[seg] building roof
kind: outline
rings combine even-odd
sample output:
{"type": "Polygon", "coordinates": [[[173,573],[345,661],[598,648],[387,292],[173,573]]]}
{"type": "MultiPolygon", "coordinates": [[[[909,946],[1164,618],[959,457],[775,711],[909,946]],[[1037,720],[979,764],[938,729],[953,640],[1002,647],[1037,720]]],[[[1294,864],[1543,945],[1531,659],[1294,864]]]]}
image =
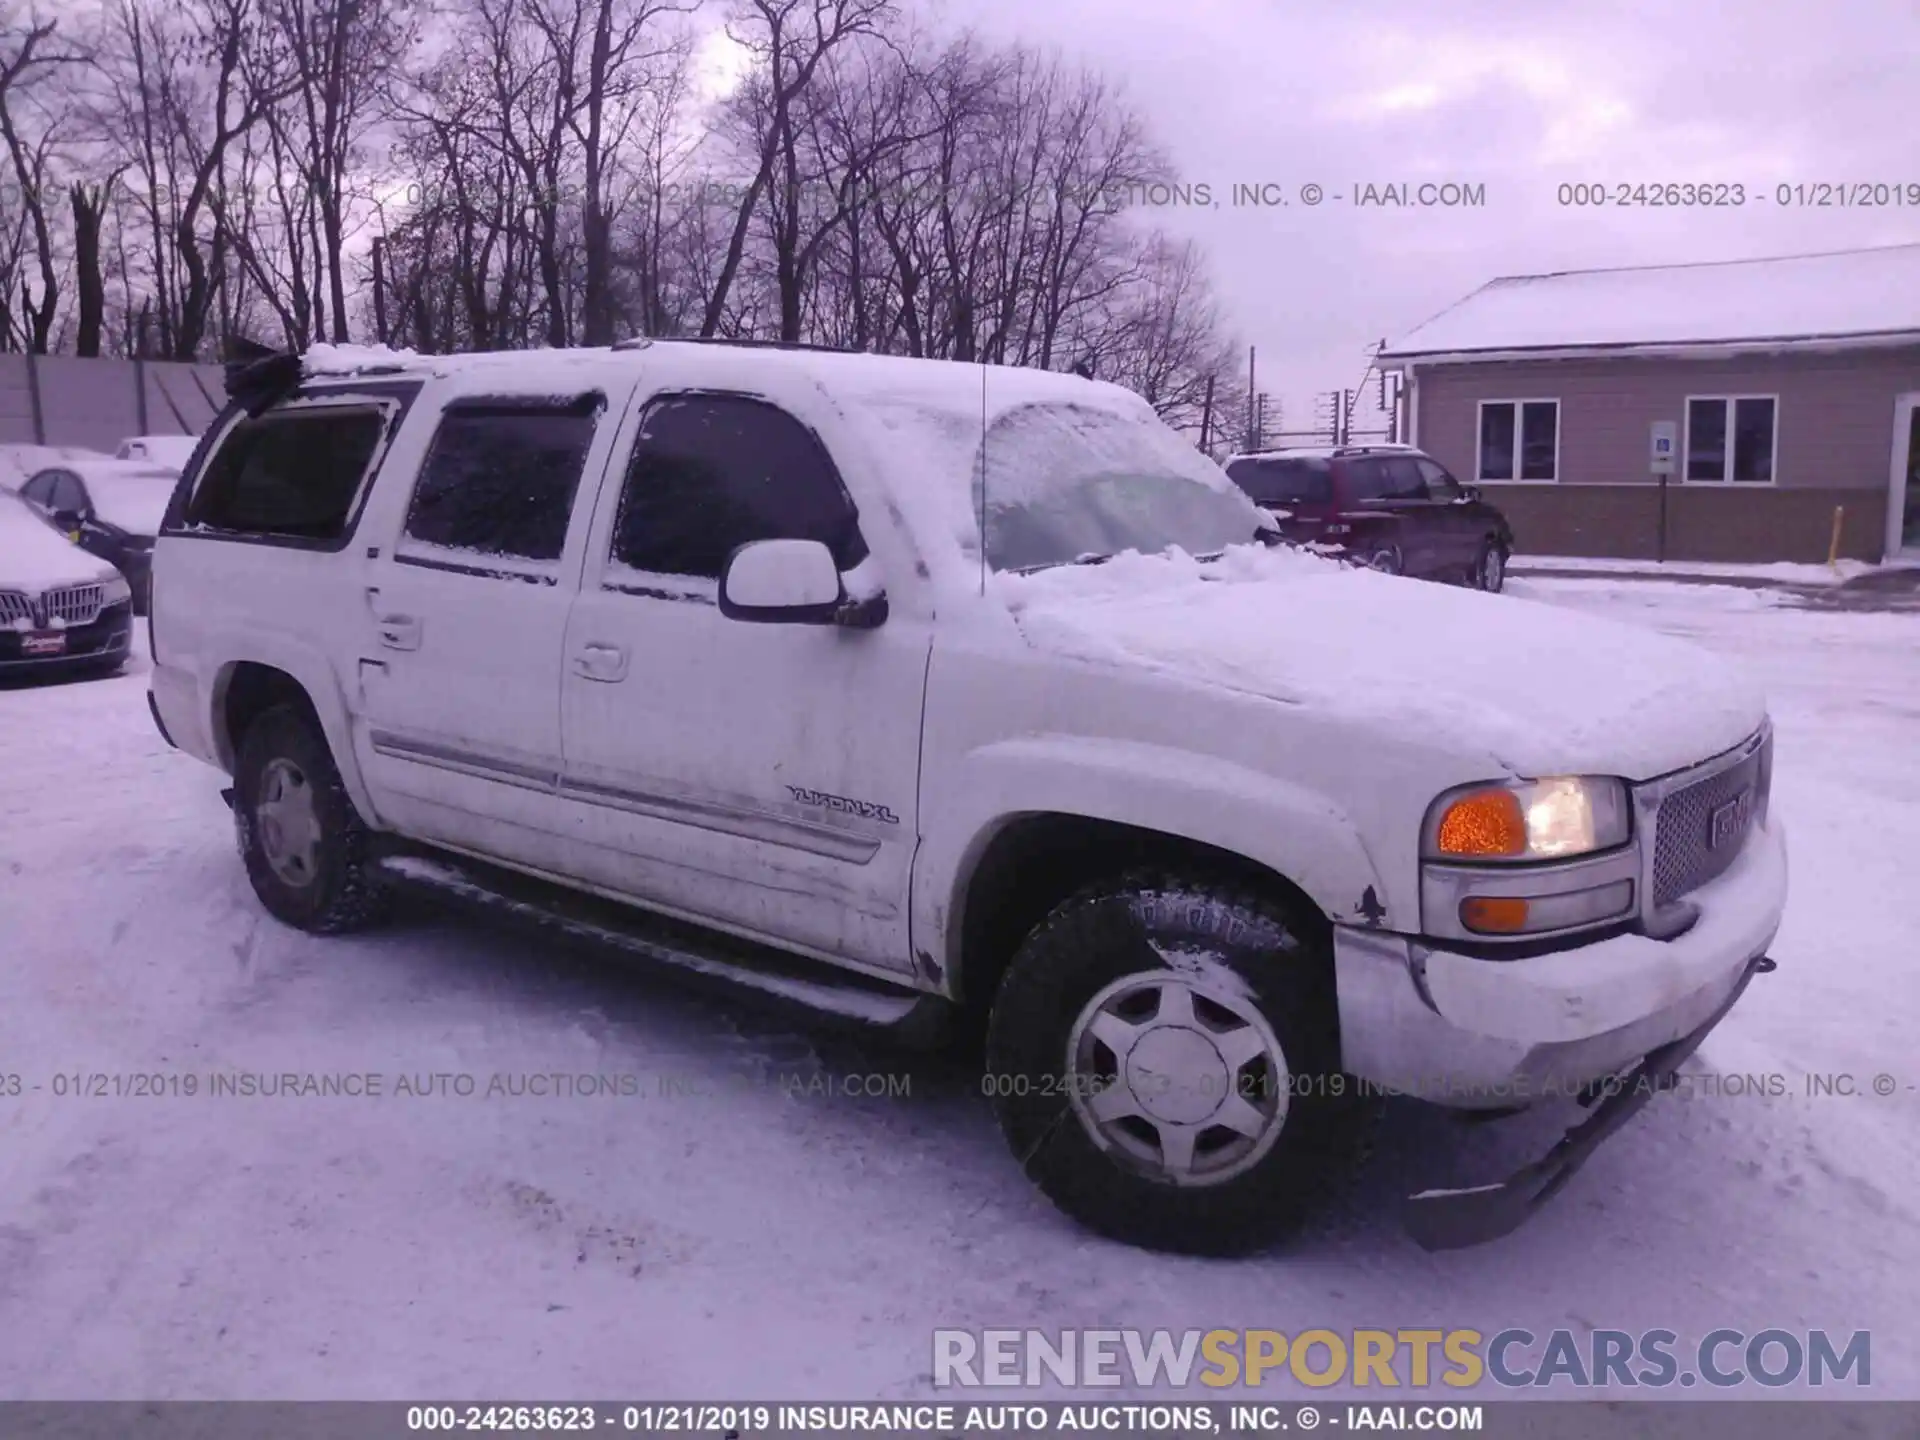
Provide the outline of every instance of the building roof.
{"type": "Polygon", "coordinates": [[[1418,359],[1470,360],[1548,358],[1557,354],[1726,352],[1730,350],[1832,348],[1920,342],[1920,243],[1886,247],[1751,260],[1558,272],[1497,278],[1386,346],[1378,357],[1385,364],[1418,359]]]}

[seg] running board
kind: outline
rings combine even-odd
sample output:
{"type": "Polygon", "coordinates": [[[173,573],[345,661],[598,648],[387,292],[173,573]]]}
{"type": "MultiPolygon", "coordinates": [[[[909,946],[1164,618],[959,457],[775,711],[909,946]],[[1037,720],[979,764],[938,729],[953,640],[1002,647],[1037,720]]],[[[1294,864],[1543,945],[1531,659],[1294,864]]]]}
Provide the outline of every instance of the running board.
{"type": "Polygon", "coordinates": [[[743,992],[918,1048],[935,1048],[945,1040],[956,1008],[943,997],[851,973],[826,964],[484,862],[398,846],[379,856],[374,864],[382,886],[462,910],[486,913],[542,935],[559,936],[593,949],[670,967],[682,976],[737,995],[743,992]]]}

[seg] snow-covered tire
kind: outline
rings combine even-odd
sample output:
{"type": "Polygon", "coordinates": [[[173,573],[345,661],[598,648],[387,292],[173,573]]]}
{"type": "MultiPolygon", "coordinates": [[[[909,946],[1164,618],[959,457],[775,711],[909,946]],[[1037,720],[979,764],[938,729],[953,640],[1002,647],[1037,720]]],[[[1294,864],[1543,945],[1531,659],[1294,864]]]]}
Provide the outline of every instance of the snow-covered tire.
{"type": "Polygon", "coordinates": [[[1399,575],[1404,573],[1404,558],[1398,546],[1388,545],[1369,551],[1363,560],[1365,567],[1386,574],[1399,575]]]}
{"type": "Polygon", "coordinates": [[[1339,1067],[1337,1008],[1329,943],[1318,928],[1269,897],[1199,879],[1136,873],[1080,892],[1056,908],[1021,944],[1000,987],[989,1021],[985,1083],[1006,1140],[1032,1181],[1065,1213],[1099,1234],[1141,1247],[1194,1254],[1237,1255],[1275,1243],[1297,1227],[1350,1166],[1367,1114],[1339,1067]],[[1191,1143],[1193,1159],[1183,1181],[1171,1178],[1165,1163],[1191,1143]]]}
{"type": "Polygon", "coordinates": [[[270,913],[286,924],[315,934],[336,934],[364,928],[384,919],[389,895],[373,880],[368,832],[345,789],[323,734],[305,708],[284,704],[264,712],[249,725],[239,743],[235,766],[233,808],[238,846],[255,894],[270,913]]]}

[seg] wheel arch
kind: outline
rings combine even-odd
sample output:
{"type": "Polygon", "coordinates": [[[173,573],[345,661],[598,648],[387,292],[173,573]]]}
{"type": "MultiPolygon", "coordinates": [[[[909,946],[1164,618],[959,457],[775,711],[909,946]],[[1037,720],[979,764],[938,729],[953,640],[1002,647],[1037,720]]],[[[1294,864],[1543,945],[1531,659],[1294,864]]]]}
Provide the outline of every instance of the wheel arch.
{"type": "Polygon", "coordinates": [[[1144,746],[1051,737],[1004,742],[968,758],[953,794],[961,800],[948,827],[927,836],[915,874],[915,952],[927,980],[971,1010],[987,1002],[1020,940],[1054,905],[1089,884],[1133,868],[1196,872],[1277,896],[1312,924],[1379,915],[1382,890],[1376,869],[1353,825],[1325,800],[1295,786],[1228,762],[1144,746]]]}
{"type": "Polygon", "coordinates": [[[970,1012],[985,1009],[1022,939],[1061,902],[1092,884],[1140,869],[1152,869],[1234,882],[1279,898],[1308,925],[1330,929],[1331,921],[1317,902],[1295,880],[1265,864],[1208,842],[1128,823],[1059,812],[1028,812],[1010,817],[980,841],[971,867],[956,890],[954,963],[950,991],[970,1012]]]}
{"type": "Polygon", "coordinates": [[[226,660],[216,673],[211,689],[208,731],[220,766],[232,775],[242,735],[259,716],[280,705],[292,705],[304,711],[314,721],[328,749],[348,795],[364,823],[375,824],[376,813],[357,766],[351,744],[351,723],[340,695],[323,663],[294,653],[226,660]]]}

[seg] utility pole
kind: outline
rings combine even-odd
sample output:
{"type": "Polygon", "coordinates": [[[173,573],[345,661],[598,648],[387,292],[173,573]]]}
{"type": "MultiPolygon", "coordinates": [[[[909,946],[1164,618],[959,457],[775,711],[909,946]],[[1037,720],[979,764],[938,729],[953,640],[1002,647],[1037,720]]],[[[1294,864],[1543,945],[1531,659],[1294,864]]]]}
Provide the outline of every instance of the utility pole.
{"type": "Polygon", "coordinates": [[[1215,377],[1210,373],[1207,377],[1204,396],[1201,432],[1199,448],[1203,453],[1210,453],[1210,437],[1215,391],[1215,377]]]}
{"type": "Polygon", "coordinates": [[[1255,450],[1259,448],[1256,436],[1256,425],[1257,395],[1255,375],[1255,347],[1250,344],[1248,366],[1248,450],[1255,450]]]}

